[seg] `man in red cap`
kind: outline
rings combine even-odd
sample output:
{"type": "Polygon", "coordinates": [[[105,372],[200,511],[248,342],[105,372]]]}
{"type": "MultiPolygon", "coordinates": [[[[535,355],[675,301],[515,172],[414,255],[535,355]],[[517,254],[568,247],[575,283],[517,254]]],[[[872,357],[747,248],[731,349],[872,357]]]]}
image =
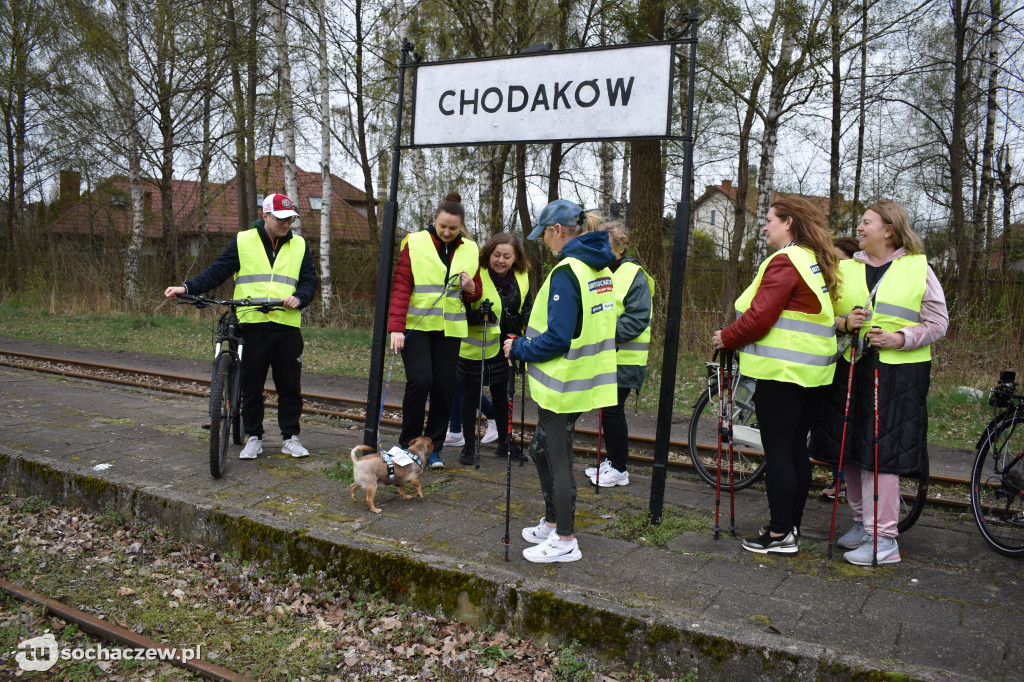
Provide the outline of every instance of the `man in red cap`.
{"type": "Polygon", "coordinates": [[[300,328],[301,310],[312,301],[318,286],[317,274],[309,248],[302,237],[291,233],[291,223],[298,215],[290,199],[282,194],[270,194],[263,202],[263,218],[256,221],[251,229],[239,233],[216,260],[200,274],[181,285],[168,287],[164,295],[173,299],[179,294],[199,294],[212,290],[234,275],[235,279],[234,298],[282,300],[283,309],[264,314],[252,308],[239,308],[240,329],[246,344],[242,359],[242,426],[248,439],[239,455],[240,459],[255,459],[262,451],[264,405],[263,390],[269,368],[273,367],[273,377],[279,400],[278,419],[282,435],[282,452],[296,458],[309,456],[309,452],[298,440],[301,409],[301,363],[303,344],[300,328]]]}

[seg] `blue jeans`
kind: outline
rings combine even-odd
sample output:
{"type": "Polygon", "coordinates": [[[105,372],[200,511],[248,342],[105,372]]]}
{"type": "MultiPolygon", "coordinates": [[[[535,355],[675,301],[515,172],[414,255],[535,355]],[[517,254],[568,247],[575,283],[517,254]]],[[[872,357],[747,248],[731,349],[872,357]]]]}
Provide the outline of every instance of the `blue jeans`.
{"type": "MultiPolygon", "coordinates": [[[[454,386],[452,397],[452,402],[449,421],[449,431],[453,433],[462,433],[462,424],[461,407],[463,395],[463,387],[461,382],[456,380],[454,386]]],[[[492,406],[486,395],[483,398],[482,411],[485,417],[489,420],[494,420],[494,414],[492,406]]]]}

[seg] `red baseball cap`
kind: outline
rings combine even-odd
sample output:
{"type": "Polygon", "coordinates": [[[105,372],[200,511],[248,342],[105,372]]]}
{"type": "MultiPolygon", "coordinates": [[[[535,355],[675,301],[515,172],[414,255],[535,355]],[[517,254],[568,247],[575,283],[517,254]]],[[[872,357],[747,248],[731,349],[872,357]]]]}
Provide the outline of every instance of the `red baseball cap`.
{"type": "Polygon", "coordinates": [[[291,200],[286,196],[282,194],[270,194],[263,200],[263,213],[272,213],[277,219],[285,219],[291,217],[298,217],[299,214],[294,210],[294,206],[291,200]]]}

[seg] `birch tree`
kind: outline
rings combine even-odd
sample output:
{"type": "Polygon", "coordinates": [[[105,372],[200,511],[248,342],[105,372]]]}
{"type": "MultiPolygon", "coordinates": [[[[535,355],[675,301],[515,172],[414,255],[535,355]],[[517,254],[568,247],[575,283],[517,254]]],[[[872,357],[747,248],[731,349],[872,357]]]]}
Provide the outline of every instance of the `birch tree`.
{"type": "MultiPolygon", "coordinates": [[[[287,25],[288,11],[287,0],[277,0],[277,3],[271,3],[273,24],[275,33],[278,69],[278,88],[279,104],[281,111],[284,160],[283,169],[286,193],[293,202],[297,202],[299,197],[297,180],[296,159],[296,127],[287,25]]],[[[291,227],[292,234],[302,235],[301,216],[296,216],[291,227]]]]}

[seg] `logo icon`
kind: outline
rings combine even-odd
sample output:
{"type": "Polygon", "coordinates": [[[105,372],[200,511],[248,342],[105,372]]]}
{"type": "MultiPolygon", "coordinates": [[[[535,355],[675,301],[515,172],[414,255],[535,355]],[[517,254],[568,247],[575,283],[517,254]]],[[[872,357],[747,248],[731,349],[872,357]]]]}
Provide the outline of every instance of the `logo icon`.
{"type": "Polygon", "coordinates": [[[58,658],[59,653],[56,639],[52,633],[47,632],[46,634],[20,642],[18,646],[19,652],[14,656],[21,669],[25,671],[46,671],[54,666],[58,658]]]}

